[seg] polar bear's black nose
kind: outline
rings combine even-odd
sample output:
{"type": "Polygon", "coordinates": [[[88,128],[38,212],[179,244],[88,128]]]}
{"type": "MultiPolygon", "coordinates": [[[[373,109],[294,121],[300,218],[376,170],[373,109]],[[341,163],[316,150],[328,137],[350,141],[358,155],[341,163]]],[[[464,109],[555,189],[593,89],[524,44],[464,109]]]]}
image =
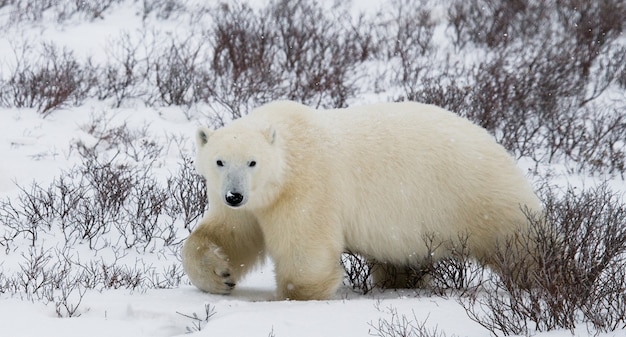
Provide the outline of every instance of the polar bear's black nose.
{"type": "Polygon", "coordinates": [[[228,191],[225,197],[226,202],[231,206],[235,207],[240,205],[244,198],[244,197],[241,193],[228,191]]]}

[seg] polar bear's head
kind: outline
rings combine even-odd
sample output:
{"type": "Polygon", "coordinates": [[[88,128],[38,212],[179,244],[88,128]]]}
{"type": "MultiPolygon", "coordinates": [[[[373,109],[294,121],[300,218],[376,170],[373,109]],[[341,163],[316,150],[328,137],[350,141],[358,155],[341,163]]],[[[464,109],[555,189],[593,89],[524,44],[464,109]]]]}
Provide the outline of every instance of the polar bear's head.
{"type": "Polygon", "coordinates": [[[247,207],[251,209],[263,207],[272,202],[280,189],[282,172],[282,152],[278,145],[276,131],[271,127],[258,127],[233,123],[214,132],[204,127],[199,128],[196,134],[197,150],[196,166],[198,170],[206,179],[209,198],[218,199],[231,208],[247,207]]]}

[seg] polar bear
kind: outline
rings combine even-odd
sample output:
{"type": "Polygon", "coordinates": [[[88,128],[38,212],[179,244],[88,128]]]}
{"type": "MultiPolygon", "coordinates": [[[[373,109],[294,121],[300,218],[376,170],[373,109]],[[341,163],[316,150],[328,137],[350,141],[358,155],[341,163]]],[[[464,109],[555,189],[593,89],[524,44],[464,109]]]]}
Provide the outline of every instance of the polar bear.
{"type": "Polygon", "coordinates": [[[346,250],[392,266],[403,267],[420,264],[428,253],[442,259],[449,254],[449,248],[466,233],[470,250],[475,258],[488,264],[500,241],[528,224],[524,209],[540,211],[540,203],[530,184],[505,149],[496,143],[489,133],[465,119],[436,106],[410,102],[379,104],[335,110],[316,110],[294,102],[278,101],[262,106],[215,132],[201,126],[196,134],[197,148],[196,168],[206,179],[209,210],[185,242],[182,253],[184,269],[193,285],[204,291],[228,295],[239,280],[269,254],[275,265],[278,299],[319,300],[332,298],[344,278],[339,256],[346,250]],[[424,243],[424,236],[433,234],[450,241],[452,245],[440,245],[433,253],[424,243]]]}

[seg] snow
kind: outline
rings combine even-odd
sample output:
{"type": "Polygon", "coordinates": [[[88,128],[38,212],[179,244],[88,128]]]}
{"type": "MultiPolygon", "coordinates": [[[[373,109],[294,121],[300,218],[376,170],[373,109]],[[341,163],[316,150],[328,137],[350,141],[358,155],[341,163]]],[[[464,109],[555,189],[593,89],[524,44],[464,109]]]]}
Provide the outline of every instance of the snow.
{"type": "MultiPolygon", "coordinates": [[[[275,287],[272,263],[268,263],[239,283],[231,296],[214,295],[201,292],[187,282],[174,289],[116,289],[89,290],[83,295],[76,317],[58,318],[54,304],[0,293],[0,335],[13,337],[74,336],[106,337],[115,336],[182,336],[192,332],[194,336],[365,336],[373,334],[380,319],[390,320],[394,311],[449,336],[490,336],[487,330],[469,318],[454,296],[446,298],[411,290],[383,292],[376,290],[366,295],[360,295],[343,286],[333,300],[300,302],[272,300],[275,287]],[[190,319],[196,313],[202,320],[207,303],[214,312],[207,322],[190,319]],[[200,331],[194,331],[195,324],[200,324],[200,331]]],[[[141,103],[113,110],[106,102],[88,101],[79,107],[60,109],[44,118],[33,109],[0,108],[0,155],[3,159],[0,168],[0,198],[12,198],[20,192],[18,186],[27,186],[34,181],[44,185],[80,162],[75,145],[79,142],[94,144],[97,140],[86,131],[95,118],[105,118],[109,126],[127,124],[134,129],[149,125],[150,137],[168,146],[164,158],[160,158],[163,172],[175,170],[181,150],[193,154],[192,136],[197,126],[205,123],[208,118],[197,111],[193,113],[194,118],[188,120],[181,108],[144,107],[141,103]],[[180,139],[180,147],[172,143],[171,138],[180,139]]],[[[38,42],[52,41],[71,48],[80,59],[92,57],[99,62],[104,61],[112,43],[125,32],[136,32],[143,29],[138,1],[128,1],[114,7],[104,18],[91,21],[73,19],[60,24],[51,19],[45,24],[25,22],[17,27],[4,27],[0,40],[0,76],[7,76],[7,71],[16,60],[11,47],[15,41],[27,41],[35,48],[38,42]]],[[[561,186],[571,185],[582,186],[603,181],[602,177],[587,177],[569,174],[565,168],[555,165],[548,168],[556,171],[555,182],[561,186]]],[[[145,259],[147,266],[163,268],[177,262],[175,254],[163,253],[150,256],[131,254],[125,258],[129,261],[145,259]]],[[[184,17],[158,26],[159,30],[173,34],[189,29],[189,18],[184,17]]],[[[15,270],[21,257],[18,253],[0,257],[0,272],[15,270]]],[[[612,178],[608,183],[615,191],[626,191],[626,182],[612,178]]],[[[384,1],[368,0],[359,9],[379,9],[384,1]]],[[[570,330],[536,334],[537,336],[556,337],[570,336],[570,330]]],[[[94,253],[77,246],[75,253],[91,258],[94,253]]],[[[363,101],[376,101],[381,95],[364,94],[363,101]]],[[[520,166],[530,170],[534,169],[534,163],[521,160],[520,166]]],[[[581,336],[590,334],[585,327],[580,327],[574,334],[581,336]]],[[[47,237],[49,248],[63,237],[47,237]]],[[[625,330],[597,336],[626,336],[625,330]]],[[[7,11],[0,8],[0,20],[7,20],[7,11]]],[[[112,253],[101,252],[105,258],[112,253]]]]}
{"type": "MultiPolygon", "coordinates": [[[[193,329],[193,336],[230,336],[234,337],[265,336],[299,336],[303,337],[330,336],[359,336],[376,335],[374,329],[381,319],[391,321],[393,311],[417,324],[425,323],[430,331],[443,331],[448,336],[491,336],[486,330],[468,318],[463,309],[453,298],[432,297],[419,295],[409,291],[379,293],[369,296],[358,296],[343,288],[339,295],[345,298],[326,301],[288,302],[267,300],[272,297],[273,285],[270,268],[254,273],[229,296],[213,295],[201,293],[192,286],[182,286],[176,289],[133,292],[122,290],[110,290],[103,292],[89,291],[83,299],[85,309],[79,317],[57,318],[53,308],[37,302],[33,303],[17,299],[5,298],[0,305],[0,316],[3,322],[2,336],[57,336],[72,337],[149,336],[158,337],[187,335],[193,329]],[[200,319],[205,318],[205,304],[210,304],[214,314],[208,321],[200,323],[201,331],[196,331],[195,321],[187,317],[197,314],[200,319]]],[[[570,331],[557,331],[535,335],[546,337],[560,337],[571,336],[570,331]]],[[[617,331],[597,336],[626,336],[626,332],[617,331]]],[[[577,336],[587,336],[588,330],[581,328],[575,331],[577,336]]]]}
{"type": "Polygon", "coordinates": [[[272,273],[269,268],[254,273],[229,296],[205,294],[190,286],[167,290],[149,290],[140,294],[117,290],[102,292],[90,292],[82,299],[87,305],[79,317],[59,319],[53,309],[40,303],[32,303],[15,299],[4,299],[0,308],[0,314],[3,319],[2,335],[9,336],[125,336],[174,336],[185,335],[188,327],[194,329],[193,320],[182,315],[205,317],[205,304],[211,304],[215,313],[207,323],[202,323],[198,336],[228,335],[245,337],[258,335],[267,336],[272,330],[276,336],[363,336],[373,329],[369,323],[377,325],[379,319],[390,319],[390,310],[397,310],[397,313],[444,330],[450,335],[489,336],[482,327],[468,319],[455,319],[465,316],[462,308],[455,301],[438,297],[421,297],[411,293],[407,294],[387,292],[370,298],[357,296],[348,292],[341,294],[345,298],[328,301],[286,302],[267,300],[272,297],[273,289],[272,273]]]}

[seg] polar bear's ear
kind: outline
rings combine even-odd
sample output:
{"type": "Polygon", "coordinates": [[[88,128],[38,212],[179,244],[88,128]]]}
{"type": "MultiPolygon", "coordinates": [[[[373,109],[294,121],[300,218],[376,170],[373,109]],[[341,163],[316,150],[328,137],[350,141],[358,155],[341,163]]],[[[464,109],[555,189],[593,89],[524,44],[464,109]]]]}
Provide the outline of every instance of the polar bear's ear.
{"type": "Polygon", "coordinates": [[[206,127],[199,127],[196,133],[196,140],[198,147],[201,147],[207,144],[209,138],[211,134],[211,130],[206,127]]]}
{"type": "Polygon", "coordinates": [[[263,133],[263,134],[267,140],[270,144],[273,144],[276,138],[276,130],[272,127],[270,126],[264,130],[263,133]]]}

